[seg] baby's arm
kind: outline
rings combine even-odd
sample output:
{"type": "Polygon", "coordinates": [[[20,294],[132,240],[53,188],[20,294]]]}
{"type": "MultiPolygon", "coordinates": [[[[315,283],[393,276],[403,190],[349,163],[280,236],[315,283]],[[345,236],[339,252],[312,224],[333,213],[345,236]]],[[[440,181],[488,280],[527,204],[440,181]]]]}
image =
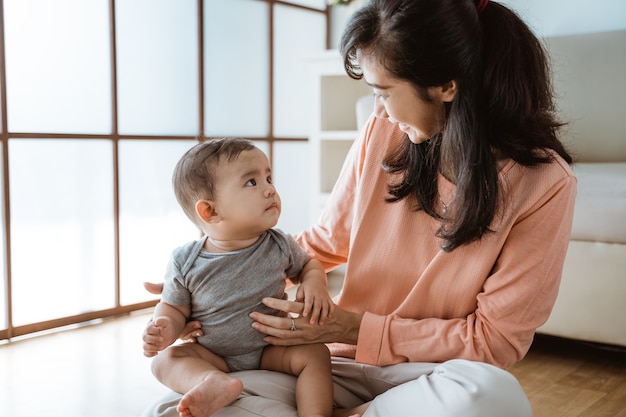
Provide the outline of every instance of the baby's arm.
{"type": "Polygon", "coordinates": [[[185,326],[187,319],[190,315],[190,305],[178,306],[174,306],[161,301],[157,305],[153,314],[152,320],[148,323],[143,335],[144,349],[144,356],[151,357],[156,355],[161,351],[175,342],[185,326]]]}
{"type": "Polygon", "coordinates": [[[314,259],[310,259],[305,265],[299,276],[300,285],[296,293],[296,301],[304,302],[303,317],[310,317],[310,324],[323,324],[325,318],[331,317],[334,308],[334,304],[327,290],[327,276],[320,262],[314,259]]]}

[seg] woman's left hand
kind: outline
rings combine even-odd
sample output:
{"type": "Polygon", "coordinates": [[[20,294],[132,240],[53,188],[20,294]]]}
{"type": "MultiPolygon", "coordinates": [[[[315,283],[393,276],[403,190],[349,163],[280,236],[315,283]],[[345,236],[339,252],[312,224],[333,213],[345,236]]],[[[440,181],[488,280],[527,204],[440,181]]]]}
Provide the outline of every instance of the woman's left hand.
{"type": "Polygon", "coordinates": [[[262,333],[267,334],[265,341],[273,345],[288,346],[301,344],[324,343],[330,343],[337,342],[351,344],[357,344],[359,329],[362,317],[360,314],[349,312],[335,305],[332,317],[326,319],[323,325],[311,324],[309,318],[301,317],[290,317],[294,314],[299,316],[304,308],[304,303],[273,298],[264,298],[263,303],[268,307],[291,314],[287,317],[281,317],[254,312],[249,316],[254,320],[253,328],[262,333]],[[292,319],[296,329],[292,331],[292,319]]]}

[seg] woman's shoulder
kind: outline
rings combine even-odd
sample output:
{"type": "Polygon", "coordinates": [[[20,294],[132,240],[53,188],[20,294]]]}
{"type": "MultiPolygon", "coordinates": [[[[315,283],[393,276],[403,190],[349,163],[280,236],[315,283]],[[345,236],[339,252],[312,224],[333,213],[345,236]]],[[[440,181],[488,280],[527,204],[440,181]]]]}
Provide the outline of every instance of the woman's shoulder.
{"type": "Polygon", "coordinates": [[[504,192],[506,199],[509,204],[513,203],[521,213],[558,196],[564,205],[570,204],[576,194],[577,180],[570,165],[554,151],[547,151],[549,158],[548,162],[542,163],[532,166],[526,166],[511,160],[500,173],[504,192]]]}
{"type": "Polygon", "coordinates": [[[523,165],[511,159],[500,172],[501,177],[507,182],[515,181],[525,183],[529,182],[543,184],[550,186],[556,183],[569,180],[575,180],[575,175],[570,165],[557,153],[551,150],[544,150],[548,161],[530,166],[523,165]]]}

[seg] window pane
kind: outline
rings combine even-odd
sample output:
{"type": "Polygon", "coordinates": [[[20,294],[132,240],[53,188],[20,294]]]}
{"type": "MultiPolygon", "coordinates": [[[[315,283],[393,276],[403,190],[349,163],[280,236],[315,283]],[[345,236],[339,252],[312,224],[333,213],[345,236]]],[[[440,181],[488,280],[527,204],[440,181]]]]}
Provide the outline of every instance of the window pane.
{"type": "Polygon", "coordinates": [[[310,198],[309,158],[302,157],[309,154],[309,145],[307,141],[274,142],[274,159],[272,167],[273,177],[282,202],[282,212],[278,227],[289,233],[297,233],[309,227],[311,217],[309,204],[310,198]]]}
{"type": "MultiPolygon", "coordinates": [[[[7,318],[7,309],[8,305],[7,300],[7,282],[5,272],[5,264],[4,225],[4,221],[2,221],[2,230],[0,230],[0,266],[1,270],[0,273],[0,329],[6,329],[8,325],[7,318]]],[[[3,166],[1,157],[5,151],[3,143],[0,143],[0,181],[3,181],[3,166]]],[[[4,218],[4,193],[0,194],[0,215],[3,220],[4,218]]],[[[4,189],[0,186],[0,190],[4,189]]]]}
{"type": "Polygon", "coordinates": [[[232,135],[247,136],[267,136],[269,131],[269,66],[268,62],[269,50],[268,5],[264,2],[249,0],[206,0],[204,10],[204,26],[205,126],[205,135],[210,136],[232,135]]]}
{"type": "Polygon", "coordinates": [[[198,131],[198,99],[197,4],[192,1],[166,0],[117,0],[116,5],[116,16],[119,116],[119,132],[125,134],[197,135],[198,131]]]}
{"type": "Polygon", "coordinates": [[[275,65],[274,84],[275,98],[274,127],[276,136],[289,137],[305,137],[309,134],[311,122],[310,117],[311,88],[308,82],[309,69],[306,58],[325,49],[326,20],[324,14],[308,12],[296,8],[284,6],[275,6],[275,65]]]}
{"type": "Polygon", "coordinates": [[[325,10],[326,6],[326,0],[289,0],[289,3],[315,8],[322,10],[325,10]]]}
{"type": "Polygon", "coordinates": [[[111,133],[111,86],[108,0],[59,0],[55,1],[41,0],[4,0],[4,22],[5,26],[8,126],[10,131],[19,132],[76,133],[111,133]]]}
{"type": "Polygon", "coordinates": [[[112,148],[110,141],[88,140],[10,140],[9,145],[10,161],[12,277],[14,324],[19,325],[87,312],[114,306],[114,240],[113,211],[112,148]]]}
{"type": "MultiPolygon", "coordinates": [[[[2,132],[4,128],[3,118],[4,114],[2,104],[3,106],[2,100],[0,100],[0,132],[2,132]]],[[[1,96],[3,87],[4,89],[4,84],[3,86],[1,82],[0,85],[0,98],[1,96]]]]}
{"type": "Polygon", "coordinates": [[[121,304],[126,305],[156,298],[145,291],[142,285],[144,281],[159,282],[163,280],[166,266],[173,249],[199,237],[199,231],[186,216],[176,201],[171,184],[172,171],[175,165],[184,152],[198,142],[192,141],[120,141],[119,146],[120,184],[120,250],[121,304]]]}

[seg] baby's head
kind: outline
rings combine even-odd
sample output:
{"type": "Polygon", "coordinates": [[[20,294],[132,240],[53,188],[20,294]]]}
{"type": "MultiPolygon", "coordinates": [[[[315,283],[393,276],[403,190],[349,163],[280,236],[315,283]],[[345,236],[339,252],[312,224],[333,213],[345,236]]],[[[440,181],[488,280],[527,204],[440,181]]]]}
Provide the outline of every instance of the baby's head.
{"type": "Polygon", "coordinates": [[[238,235],[248,230],[261,232],[275,226],[280,213],[280,199],[272,183],[270,166],[266,155],[250,141],[242,138],[222,138],[199,143],[187,151],[181,158],[175,167],[172,179],[174,191],[178,201],[187,216],[206,233],[208,226],[217,225],[217,232],[238,235]]]}

